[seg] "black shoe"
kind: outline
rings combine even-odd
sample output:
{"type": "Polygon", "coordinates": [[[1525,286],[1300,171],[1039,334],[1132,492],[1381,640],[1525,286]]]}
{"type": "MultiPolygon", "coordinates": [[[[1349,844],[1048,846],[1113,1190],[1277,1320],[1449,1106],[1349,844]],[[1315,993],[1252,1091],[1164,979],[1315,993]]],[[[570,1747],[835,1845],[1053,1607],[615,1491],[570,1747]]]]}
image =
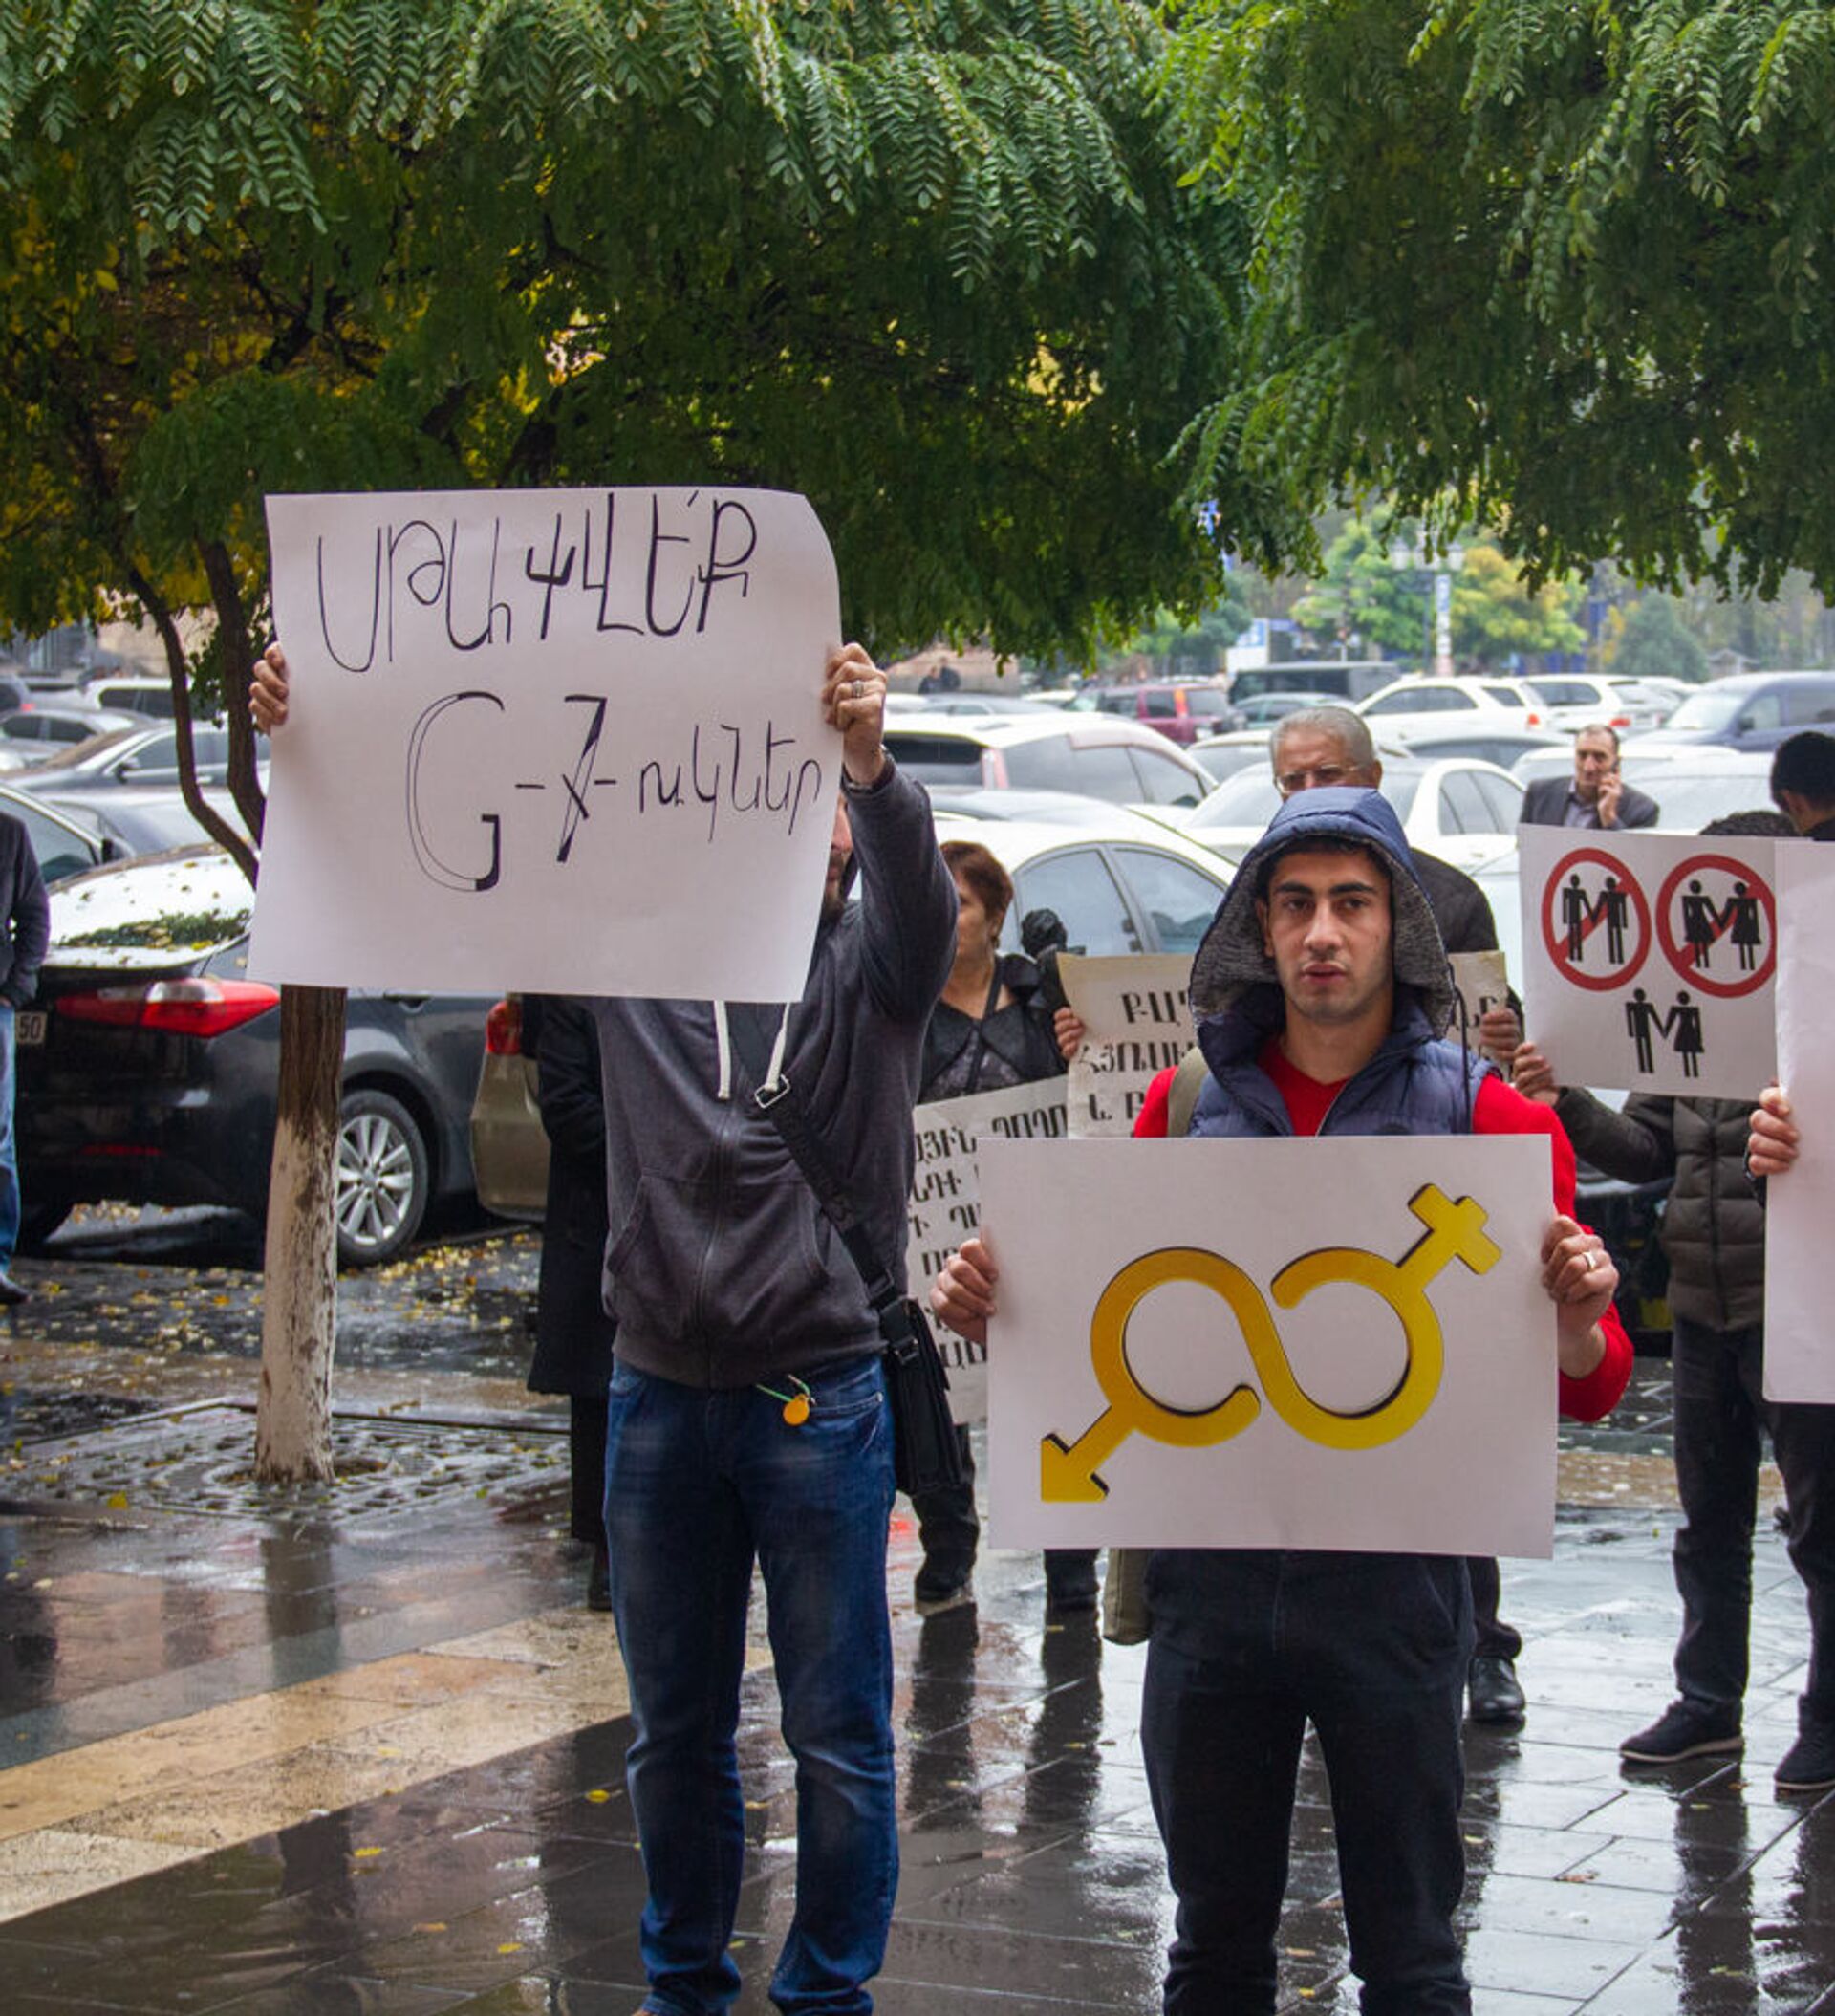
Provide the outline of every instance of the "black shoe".
{"type": "Polygon", "coordinates": [[[948,1577],[933,1575],[927,1571],[920,1571],[914,1583],[914,1601],[916,1613],[919,1617],[933,1616],[974,1602],[970,1585],[972,1571],[963,1571],[960,1574],[948,1577]]]}
{"type": "Polygon", "coordinates": [[[1652,1724],[1628,1738],[1618,1746],[1621,1757],[1632,1763],[1667,1765],[1700,1755],[1742,1753],[1744,1745],[1738,1708],[1713,1708],[1679,1699],[1652,1724]]]}
{"type": "Polygon", "coordinates": [[[589,1572],[586,1598],[588,1610],[608,1614],[613,1608],[609,1586],[609,1556],[607,1547],[595,1544],[589,1572]]]}
{"type": "Polygon", "coordinates": [[[9,1273],[0,1268],[0,1307],[14,1307],[31,1300],[31,1291],[9,1273]]]}
{"type": "Polygon", "coordinates": [[[1775,1787],[1779,1793],[1814,1793],[1835,1788],[1835,1730],[1825,1727],[1805,1727],[1776,1768],[1775,1787]]]}
{"type": "Polygon", "coordinates": [[[1468,1675],[1469,1717],[1478,1723],[1506,1723],[1522,1718],[1525,1709],[1525,1699],[1511,1659],[1500,1656],[1479,1655],[1471,1660],[1468,1675]]]}

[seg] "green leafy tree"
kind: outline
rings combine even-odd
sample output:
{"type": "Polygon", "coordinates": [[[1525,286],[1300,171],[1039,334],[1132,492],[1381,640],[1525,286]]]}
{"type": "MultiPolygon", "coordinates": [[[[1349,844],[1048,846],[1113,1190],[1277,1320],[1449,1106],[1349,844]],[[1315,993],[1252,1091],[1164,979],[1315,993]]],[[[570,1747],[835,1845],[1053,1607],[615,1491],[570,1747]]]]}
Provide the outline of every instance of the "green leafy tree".
{"type": "MultiPolygon", "coordinates": [[[[1429,653],[1432,621],[1431,576],[1427,571],[1394,563],[1391,556],[1392,538],[1363,520],[1351,520],[1327,549],[1319,580],[1293,605],[1293,618],[1310,632],[1348,643],[1357,639],[1365,649],[1418,660],[1429,653]]],[[[1392,540],[1409,546],[1411,528],[1395,528],[1392,540]]]]}
{"type": "MultiPolygon", "coordinates": [[[[1236,346],[1245,246],[1230,206],[1178,183],[1150,89],[1162,34],[1135,0],[917,0],[897,8],[826,0],[0,0],[0,623],[32,631],[124,596],[160,629],[177,692],[227,699],[238,828],[203,806],[181,750],[193,808],[252,871],[263,811],[240,695],[264,627],[268,579],[260,500],[270,490],[657,481],[774,485],[809,493],[835,543],[851,629],[886,649],[945,631],[983,633],[1001,649],[1050,649],[1123,633],[1158,607],[1201,608],[1217,594],[1222,545],[1284,545],[1285,483],[1240,480],[1207,452],[1208,534],[1190,509],[1198,443],[1182,432],[1236,346]],[[216,618],[209,647],[188,663],[177,619],[199,607],[216,618]]],[[[257,1464],[271,1475],[327,1468],[333,1274],[329,1214],[342,996],[287,991],[262,1385],[291,1396],[257,1426],[257,1464]]]]}
{"type": "Polygon", "coordinates": [[[1452,626],[1455,656],[1458,661],[1495,668],[1511,658],[1577,650],[1586,643],[1585,634],[1571,615],[1582,591],[1570,578],[1532,587],[1522,569],[1487,541],[1467,548],[1462,568],[1452,588],[1452,626]]]}
{"type": "Polygon", "coordinates": [[[1505,551],[1550,575],[1615,555],[1639,576],[1673,587],[1697,576],[1770,594],[1794,564],[1827,593],[1835,580],[1835,319],[1828,312],[1827,247],[1835,215],[1835,9],[1782,0],[1196,0],[1177,11],[1165,87],[1196,168],[1238,206],[1255,244],[1256,314],[1241,375],[1221,383],[1203,425],[1230,470],[1280,469],[1312,497],[1380,492],[1436,523],[1495,522],[1505,551]]]}
{"type": "Polygon", "coordinates": [[[1613,611],[1602,650],[1602,662],[1612,672],[1632,677],[1666,677],[1696,682],[1706,679],[1708,668],[1707,652],[1698,639],[1687,628],[1672,600],[1653,595],[1639,598],[1622,611],[1613,611]]]}

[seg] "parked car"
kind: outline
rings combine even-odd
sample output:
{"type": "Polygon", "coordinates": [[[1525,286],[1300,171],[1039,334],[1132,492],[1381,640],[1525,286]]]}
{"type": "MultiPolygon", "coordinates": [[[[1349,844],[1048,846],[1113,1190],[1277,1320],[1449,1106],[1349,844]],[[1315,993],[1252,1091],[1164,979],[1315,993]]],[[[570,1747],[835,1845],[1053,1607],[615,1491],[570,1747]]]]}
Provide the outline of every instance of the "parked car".
{"type": "Polygon", "coordinates": [[[1216,680],[1172,681],[1091,688],[1096,711],[1140,722],[1181,746],[1188,746],[1203,735],[1227,731],[1246,725],[1230,701],[1225,685],[1216,680]]]}
{"type": "Polygon", "coordinates": [[[1237,730],[1221,735],[1204,738],[1191,747],[1188,752],[1219,785],[1243,770],[1269,765],[1271,730],[1265,727],[1237,730]]]}
{"type": "MultiPolygon", "coordinates": [[[[1064,924],[1071,948],[1093,955],[1195,951],[1228,886],[1228,869],[1213,855],[1141,814],[1054,794],[982,792],[975,808],[939,808],[936,822],[939,839],[972,838],[990,848],[1015,880],[1016,899],[1003,928],[1003,949],[1018,950],[1020,921],[1031,909],[1050,909],[1064,924]],[[1028,817],[1004,817],[1005,805],[1024,798],[1028,817]]],[[[485,1054],[471,1115],[472,1158],[480,1202],[502,1216],[536,1220],[544,1211],[548,1148],[536,1102],[536,1065],[521,1052],[521,1000],[512,994],[490,1008],[485,1026],[485,1054]]]]}
{"type": "Polygon", "coordinates": [[[0,671],[0,716],[32,707],[36,703],[22,674],[11,671],[0,671]]]}
{"type": "MultiPolygon", "coordinates": [[[[54,795],[131,784],[177,784],[178,780],[177,730],[174,726],[144,724],[91,737],[35,764],[20,777],[24,788],[54,795]]],[[[194,759],[201,782],[222,784],[227,776],[228,732],[226,727],[197,722],[192,728],[194,759]]]]}
{"type": "Polygon", "coordinates": [[[46,804],[28,793],[0,786],[0,810],[23,821],[43,880],[48,884],[133,852],[104,834],[98,823],[82,811],[46,804]]]}
{"type": "Polygon", "coordinates": [[[1232,699],[1232,705],[1243,729],[1268,729],[1291,713],[1323,706],[1343,706],[1347,704],[1342,696],[1323,691],[1267,691],[1232,699]]]}
{"type": "Polygon", "coordinates": [[[85,702],[100,708],[127,712],[144,720],[171,720],[175,713],[170,681],[161,677],[104,672],[91,677],[80,688],[85,702]]]}
{"type": "MultiPolygon", "coordinates": [[[[199,823],[176,787],[125,784],[111,791],[78,791],[65,796],[44,792],[38,802],[69,818],[85,820],[109,848],[108,858],[123,858],[183,847],[214,844],[213,836],[199,823]]],[[[205,797],[239,831],[242,819],[229,794],[220,787],[205,791],[205,797]]]]}
{"type": "Polygon", "coordinates": [[[927,786],[1017,788],[1078,792],[1115,804],[1195,805],[1211,790],[1211,779],[1188,754],[1147,726],[1112,716],[1053,709],[1044,715],[983,722],[936,716],[895,715],[888,721],[883,743],[903,770],[927,786]]]}
{"type": "Polygon", "coordinates": [[[961,691],[951,693],[888,693],[885,705],[889,715],[922,713],[945,716],[998,717],[1039,714],[1053,715],[1061,710],[1049,702],[1013,692],[961,691]]]}
{"type": "MultiPolygon", "coordinates": [[[[1641,738],[1623,747],[1622,770],[1625,780],[1655,800],[1659,809],[1654,830],[1695,834],[1713,819],[1740,812],[1772,810],[1769,787],[1770,754],[1706,745],[1652,748],[1641,738]]],[[[1525,786],[1546,775],[1572,777],[1571,748],[1559,751],[1534,752],[1520,761],[1513,772],[1525,786]]]]}
{"type": "Polygon", "coordinates": [[[0,739],[28,746],[25,752],[29,759],[53,754],[54,747],[72,745],[116,729],[144,727],[145,722],[127,712],[47,704],[34,700],[28,708],[0,716],[0,739]]]}
{"type": "Polygon", "coordinates": [[[1630,740],[1626,754],[1687,745],[1716,745],[1742,750],[1771,750],[1794,733],[1808,727],[1835,733],[1835,672],[1799,671],[1737,675],[1694,689],[1658,727],[1630,740]]]}
{"type": "Polygon", "coordinates": [[[1564,674],[1533,677],[1524,682],[1544,705],[1548,725],[1570,735],[1591,726],[1606,725],[1624,733],[1656,727],[1676,705],[1676,698],[1649,682],[1628,677],[1564,674]]]}
{"type": "Polygon", "coordinates": [[[1572,765],[1573,739],[1570,735],[1533,728],[1516,728],[1505,723],[1492,723],[1488,719],[1458,726],[1423,728],[1401,736],[1386,729],[1379,739],[1379,748],[1430,760],[1451,757],[1470,757],[1512,770],[1524,757],[1543,749],[1558,752],[1551,760],[1572,765]]]}
{"type": "Polygon", "coordinates": [[[1523,683],[1508,679],[1489,676],[1438,678],[1417,677],[1402,678],[1355,705],[1377,737],[1400,737],[1455,725],[1479,725],[1487,719],[1519,728],[1543,726],[1544,705],[1523,683]]]}
{"type": "MultiPolygon", "coordinates": [[[[17,1014],[17,1139],[28,1239],[42,1242],[77,1203],[108,1201],[265,1210],[279,1074],[278,991],[246,976],[251,889],[221,850],[195,847],[100,867],[59,882],[51,892],[52,942],[33,1004],[17,1014]]],[[[466,1126],[488,998],[352,992],[345,1039],[335,1193],[338,1256],[348,1266],[375,1265],[399,1255],[435,1203],[472,1190],[466,1126]]]]}
{"type": "MultiPolygon", "coordinates": [[[[1515,852],[1522,793],[1522,782],[1498,767],[1466,759],[1423,760],[1411,756],[1385,757],[1382,791],[1393,806],[1411,843],[1470,873],[1501,855],[1515,852]]],[[[1282,799],[1266,767],[1244,770],[1224,782],[1198,809],[1177,819],[1178,830],[1235,862],[1261,838],[1282,799]]]]}

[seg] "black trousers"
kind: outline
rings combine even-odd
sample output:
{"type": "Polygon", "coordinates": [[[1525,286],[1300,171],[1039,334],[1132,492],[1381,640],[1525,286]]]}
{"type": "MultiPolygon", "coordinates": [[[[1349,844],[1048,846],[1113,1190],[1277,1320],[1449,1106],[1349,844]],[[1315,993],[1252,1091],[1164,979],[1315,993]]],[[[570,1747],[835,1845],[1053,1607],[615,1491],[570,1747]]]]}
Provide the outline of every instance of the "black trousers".
{"type": "MultiPolygon", "coordinates": [[[[963,1468],[961,1485],[918,1494],[912,1501],[918,1524],[923,1561],[917,1581],[919,1595],[941,1595],[967,1580],[977,1556],[981,1527],[975,1502],[975,1472],[968,1428],[959,1425],[957,1429],[963,1468]]],[[[1096,1585],[1095,1566],[1098,1550],[1047,1550],[1045,1553],[1048,1600],[1074,1601],[1093,1596],[1096,1585]]]]}
{"type": "Polygon", "coordinates": [[[1329,1784],[1347,1933],[1365,2016],[1465,2016],[1471,2005],[1454,1918],[1463,1882],[1461,1721],[1471,1644],[1469,1578],[1458,1557],[1214,1551],[1155,1554],[1147,1584],[1154,1621],[1142,1707],[1142,1749],[1177,1908],[1164,1997],[1164,2016],[1271,2016],[1277,2005],[1277,1940],[1302,1741],[1308,1719],[1316,1729],[1329,1784]]]}
{"type": "Polygon", "coordinates": [[[1722,1332],[1678,1317],[1673,1330],[1673,1445],[1684,1524],[1676,1535],[1672,1564],[1685,1619],[1673,1664],[1680,1695],[1706,1707],[1738,1710],[1747,1685],[1754,1531],[1762,1430],[1768,1430],[1785,1488],[1790,1523],[1788,1551],[1807,1593],[1811,1642],[1808,1683],[1799,1702],[1802,1723],[1835,1729],[1835,1406],[1769,1403],[1763,1398],[1762,1326],[1722,1332]]]}
{"type": "Polygon", "coordinates": [[[602,1548],[606,1545],[605,1509],[608,1405],[606,1396],[591,1397],[570,1396],[571,1537],[602,1548]]]}
{"type": "Polygon", "coordinates": [[[1499,1562],[1493,1557],[1468,1557],[1466,1564],[1471,1585],[1475,1637],[1474,1657],[1495,1657],[1514,1660],[1522,1655],[1522,1635],[1499,1617],[1500,1583],[1499,1562]]]}

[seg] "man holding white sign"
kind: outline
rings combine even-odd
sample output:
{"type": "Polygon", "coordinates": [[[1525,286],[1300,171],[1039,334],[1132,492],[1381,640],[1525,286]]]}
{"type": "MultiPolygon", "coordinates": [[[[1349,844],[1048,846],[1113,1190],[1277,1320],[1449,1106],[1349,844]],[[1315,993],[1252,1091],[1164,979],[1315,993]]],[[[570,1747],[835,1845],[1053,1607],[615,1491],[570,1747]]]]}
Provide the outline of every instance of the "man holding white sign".
{"type": "MultiPolygon", "coordinates": [[[[1143,1712],[1143,1750],[1179,1912],[1163,2001],[1166,2016],[1265,2016],[1277,2006],[1277,1933],[1301,1741],[1308,1720],[1318,1731],[1331,1786],[1345,1913],[1366,2016],[1465,2016],[1471,2005],[1453,1918],[1462,1885],[1460,1723],[1471,1640],[1470,1595],[1462,1555],[1246,1549],[1158,1550],[1147,1578],[1152,1635],[1143,1712]]],[[[1563,1408],[1595,1417],[1614,1404],[1630,1372],[1630,1347],[1610,1310],[1617,1275],[1600,1242],[1571,1218],[1573,1164],[1556,1123],[1439,1036],[1451,1007],[1443,948],[1394,813],[1376,792],[1320,787],[1292,796],[1242,865],[1194,965],[1191,993],[1208,1070],[1191,1132],[1244,1140],[1300,1135],[1516,1133],[1545,1136],[1554,1144],[1558,1206],[1541,1246],[1542,1286],[1554,1303],[1563,1408]]],[[[999,1276],[986,1244],[976,1241],[956,1256],[932,1295],[939,1315],[968,1334],[985,1331],[999,1276]]],[[[1362,1507],[1345,1507],[1347,1537],[1361,1525],[1362,1507]]]]}
{"type": "MultiPolygon", "coordinates": [[[[785,1737],[796,1759],[798,1882],[795,1913],[768,1991],[785,2016],[853,2016],[872,2007],[865,1984],[881,1967],[897,1875],[885,1546],[895,1481],[878,1325],[859,1273],[753,1092],[792,1084],[886,1269],[902,1288],[905,1203],[912,1164],[911,1118],[925,1026],[950,965],[956,901],[921,788],[898,772],[882,746],[886,680],[857,644],[830,653],[819,708],[838,739],[843,798],[834,805],[821,915],[800,1001],[784,1006],[619,997],[595,1002],[605,1093],[608,1190],[615,1230],[607,1252],[606,1305],[619,1326],[608,1417],[606,1508],[611,1591],[637,1728],[626,1769],[650,1893],[639,1930],[650,2016],[710,2016],[728,2007],[742,1985],[730,1950],[744,1859],[745,1821],[734,1745],[754,1561],[764,1570],[785,1737]],[[846,901],[856,870],[867,900],[846,901]]],[[[288,716],[286,665],[276,645],[250,689],[256,724],[271,733],[288,716]]]]}

